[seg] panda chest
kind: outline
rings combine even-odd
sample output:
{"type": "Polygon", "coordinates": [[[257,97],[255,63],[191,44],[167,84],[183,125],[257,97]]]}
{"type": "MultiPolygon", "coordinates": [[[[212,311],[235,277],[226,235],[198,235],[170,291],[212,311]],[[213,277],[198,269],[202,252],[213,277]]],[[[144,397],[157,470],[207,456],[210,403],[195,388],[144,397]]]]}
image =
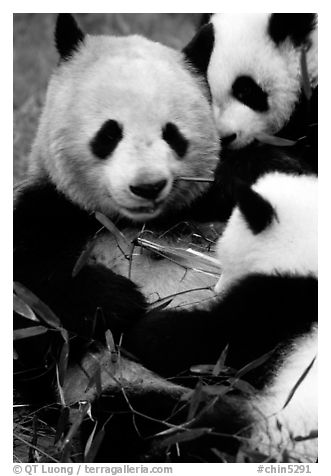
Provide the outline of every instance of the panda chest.
{"type": "Polygon", "coordinates": [[[165,233],[139,228],[127,228],[118,233],[105,232],[96,239],[89,259],[103,265],[120,275],[127,277],[137,284],[151,304],[170,300],[169,307],[200,305],[205,305],[214,298],[214,287],[219,277],[219,271],[214,262],[215,251],[214,250],[215,244],[220,232],[221,224],[205,224],[198,227],[186,223],[178,225],[165,233]]]}

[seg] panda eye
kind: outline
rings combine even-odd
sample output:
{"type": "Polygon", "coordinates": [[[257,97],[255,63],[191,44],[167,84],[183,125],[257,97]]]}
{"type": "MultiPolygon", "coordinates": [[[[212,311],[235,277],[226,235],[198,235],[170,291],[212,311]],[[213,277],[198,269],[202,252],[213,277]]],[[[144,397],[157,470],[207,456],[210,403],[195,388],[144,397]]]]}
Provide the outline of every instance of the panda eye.
{"type": "Polygon", "coordinates": [[[91,141],[90,146],[92,151],[95,156],[101,159],[106,159],[115,149],[117,145],[122,138],[123,137],[122,128],[118,122],[114,120],[107,120],[101,127],[91,141]]]}
{"type": "Polygon", "coordinates": [[[247,76],[240,76],[234,81],[232,88],[232,93],[235,98],[247,106],[254,110],[262,112],[267,111],[269,107],[268,104],[268,95],[251,77],[247,76]]]}
{"type": "Polygon", "coordinates": [[[175,124],[169,122],[165,126],[162,131],[162,137],[164,141],[168,143],[168,144],[176,153],[180,158],[184,157],[187,151],[188,145],[188,140],[184,137],[175,124]]]}

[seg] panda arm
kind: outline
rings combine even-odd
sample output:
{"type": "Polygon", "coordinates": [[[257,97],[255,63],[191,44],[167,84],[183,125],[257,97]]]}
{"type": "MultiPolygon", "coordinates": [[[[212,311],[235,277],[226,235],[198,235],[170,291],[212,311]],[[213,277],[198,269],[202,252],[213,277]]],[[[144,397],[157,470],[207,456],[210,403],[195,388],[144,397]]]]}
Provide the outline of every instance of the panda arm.
{"type": "Polygon", "coordinates": [[[100,308],[108,326],[116,333],[121,331],[121,325],[125,328],[129,321],[142,315],[145,308],[145,300],[134,284],[125,278],[119,276],[101,265],[85,265],[76,277],[72,277],[73,268],[85,245],[100,227],[99,223],[89,214],[71,202],[49,182],[35,182],[19,190],[14,209],[14,279],[28,288],[47,304],[57,314],[65,327],[79,334],[89,334],[97,308],[100,308]]]}
{"type": "Polygon", "coordinates": [[[208,309],[178,310],[166,310],[148,314],[131,329],[124,338],[124,347],[138,358],[147,367],[166,376],[173,376],[193,365],[206,364],[215,364],[225,346],[229,344],[226,364],[232,368],[239,369],[253,360],[272,350],[286,345],[296,336],[309,331],[312,325],[317,320],[317,279],[309,277],[274,276],[252,275],[244,279],[232,287],[225,297],[208,309]]]}

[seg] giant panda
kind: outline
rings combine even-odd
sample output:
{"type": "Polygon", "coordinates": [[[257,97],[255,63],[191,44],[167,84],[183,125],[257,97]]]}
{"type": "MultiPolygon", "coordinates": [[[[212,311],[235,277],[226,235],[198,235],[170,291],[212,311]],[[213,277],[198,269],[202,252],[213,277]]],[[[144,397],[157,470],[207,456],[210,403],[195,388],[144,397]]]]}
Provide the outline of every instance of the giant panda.
{"type": "Polygon", "coordinates": [[[287,14],[248,13],[244,14],[215,14],[203,18],[206,22],[184,50],[194,66],[206,76],[209,85],[217,127],[224,144],[234,149],[245,147],[258,137],[261,133],[276,134],[283,138],[296,140],[307,134],[307,126],[314,126],[317,121],[317,93],[318,71],[317,46],[317,15],[311,13],[287,14]],[[312,99],[308,102],[307,93],[304,89],[304,81],[311,89],[312,99]],[[305,51],[306,68],[302,71],[302,50],[305,51]],[[307,74],[307,78],[302,77],[302,73],[307,74]]]}
{"type": "MultiPolygon", "coordinates": [[[[145,256],[151,272],[142,272],[128,280],[128,260],[124,257],[125,269],[121,274],[116,266],[116,257],[110,262],[105,248],[118,251],[111,234],[103,233],[102,224],[95,217],[96,212],[116,225],[117,230],[128,231],[128,242],[138,235],[144,225],[148,231],[159,235],[187,216],[186,212],[207,187],[207,183],[181,181],[180,176],[211,176],[219,159],[219,141],[204,82],[192,69],[182,53],[139,36],[120,37],[84,35],[71,14],[60,14],[56,23],[55,42],[61,59],[51,78],[30,159],[29,176],[16,188],[14,211],[14,269],[16,314],[15,327],[21,330],[35,324],[22,309],[22,300],[43,309],[43,324],[52,330],[45,335],[33,337],[33,330],[26,333],[32,338],[15,340],[17,355],[17,381],[29,382],[30,377],[49,372],[53,379],[56,360],[52,348],[62,345],[62,327],[70,332],[70,356],[76,347],[81,350],[97,335],[102,337],[109,326],[117,343],[122,331],[146,312],[148,301],[157,299],[158,283],[162,287],[167,271],[164,262],[172,264],[172,290],[177,292],[179,287],[193,288],[196,275],[202,288],[201,274],[188,273],[180,266],[175,267],[170,261],[153,259],[153,253],[145,252],[139,264],[145,256]],[[78,273],[75,264],[92,243],[91,258],[78,273]],[[154,295],[143,294],[137,285],[142,285],[141,276],[153,284],[154,295]]],[[[218,278],[214,276],[208,278],[207,295],[213,295],[210,289],[218,278]]],[[[43,399],[45,385],[40,393],[36,384],[27,386],[43,399]]],[[[166,288],[163,294],[171,294],[171,289],[166,288]]]]}
{"type": "Polygon", "coordinates": [[[252,187],[238,181],[236,193],[237,203],[217,244],[217,256],[222,268],[222,275],[216,286],[218,300],[200,309],[173,309],[150,312],[125,333],[117,359],[113,361],[108,349],[87,353],[80,365],[73,366],[68,373],[64,387],[65,403],[72,408],[80,402],[92,402],[99,430],[105,432],[104,441],[96,458],[101,461],[150,461],[211,462],[289,461],[314,462],[317,456],[317,180],[315,175],[271,172],[259,178],[252,187]],[[99,389],[94,379],[99,374],[99,389]]]}
{"type": "MultiPolygon", "coordinates": [[[[242,14],[207,14],[202,16],[202,26],[183,51],[195,69],[206,77],[209,87],[214,116],[222,143],[222,158],[216,172],[216,187],[210,189],[208,199],[216,202],[225,220],[231,213],[235,200],[233,193],[234,179],[240,179],[252,185],[261,174],[275,170],[288,171],[302,167],[317,174],[318,164],[317,123],[318,66],[317,49],[317,14],[286,14],[248,13],[242,14]]],[[[206,199],[201,206],[204,211],[206,199]]]]}

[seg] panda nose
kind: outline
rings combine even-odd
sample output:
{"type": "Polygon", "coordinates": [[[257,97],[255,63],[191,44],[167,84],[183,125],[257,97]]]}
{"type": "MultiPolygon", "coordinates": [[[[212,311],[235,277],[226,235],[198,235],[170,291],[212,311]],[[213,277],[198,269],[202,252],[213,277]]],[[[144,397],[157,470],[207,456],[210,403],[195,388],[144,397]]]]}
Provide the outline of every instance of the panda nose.
{"type": "Polygon", "coordinates": [[[236,139],[237,135],[238,134],[234,133],[233,134],[226,136],[222,137],[221,140],[222,144],[225,146],[229,145],[232,142],[236,139]]]}
{"type": "Polygon", "coordinates": [[[135,185],[130,185],[130,189],[132,193],[140,197],[147,199],[156,199],[157,197],[167,184],[167,180],[164,179],[157,182],[149,183],[142,183],[135,185]]]}

